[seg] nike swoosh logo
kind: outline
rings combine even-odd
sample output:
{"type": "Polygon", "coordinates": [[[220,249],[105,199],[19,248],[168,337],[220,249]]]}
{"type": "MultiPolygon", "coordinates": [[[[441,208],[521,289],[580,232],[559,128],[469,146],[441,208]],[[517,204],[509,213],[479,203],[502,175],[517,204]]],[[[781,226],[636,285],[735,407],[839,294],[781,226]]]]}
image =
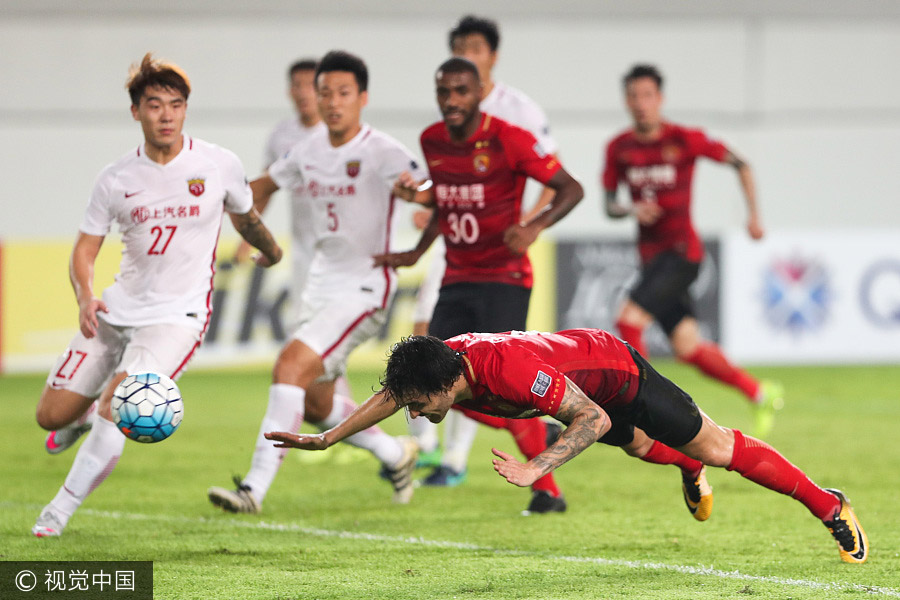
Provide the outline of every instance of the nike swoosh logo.
{"type": "Polygon", "coordinates": [[[861,530],[859,526],[855,522],[853,523],[859,545],[858,551],[850,554],[855,560],[861,560],[866,556],[865,540],[861,530]]]}
{"type": "Polygon", "coordinates": [[[126,199],[138,194],[142,193],[143,190],[138,190],[140,191],[133,192],[131,193],[125,192],[124,196],[126,199]]]}

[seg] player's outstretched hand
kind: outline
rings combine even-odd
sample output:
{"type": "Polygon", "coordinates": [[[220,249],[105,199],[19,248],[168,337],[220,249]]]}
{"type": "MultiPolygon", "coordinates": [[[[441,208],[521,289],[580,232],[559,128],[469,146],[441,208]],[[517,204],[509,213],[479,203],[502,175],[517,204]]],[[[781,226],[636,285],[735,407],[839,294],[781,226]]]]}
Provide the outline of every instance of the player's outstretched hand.
{"type": "Polygon", "coordinates": [[[268,432],[264,434],[266,439],[277,442],[274,446],[278,448],[294,448],[306,450],[323,450],[329,447],[328,443],[323,434],[296,434],[288,432],[268,432]]]}
{"type": "Polygon", "coordinates": [[[265,268],[269,267],[273,264],[268,257],[263,254],[264,253],[259,252],[254,254],[251,258],[256,265],[265,268]]]}
{"type": "Polygon", "coordinates": [[[110,311],[102,300],[96,298],[92,298],[79,308],[79,324],[82,334],[89,339],[95,336],[99,325],[98,321],[97,312],[103,312],[107,313],[110,311]]]}
{"type": "Polygon", "coordinates": [[[510,483],[522,487],[528,487],[538,479],[541,475],[540,470],[526,463],[521,463],[513,456],[492,447],[492,453],[499,458],[492,461],[495,470],[510,483]]]}
{"type": "Polygon", "coordinates": [[[646,226],[650,226],[656,223],[663,213],[663,209],[655,202],[643,200],[634,203],[634,212],[637,219],[640,224],[646,226]]]}
{"type": "Polygon", "coordinates": [[[400,267],[414,266],[422,254],[413,250],[411,251],[374,255],[373,259],[375,267],[379,267],[386,266],[395,268],[400,267]]]}
{"type": "Polygon", "coordinates": [[[503,239],[509,250],[516,254],[524,254],[528,248],[537,239],[540,229],[533,225],[527,225],[517,224],[511,226],[505,230],[503,239]]]}

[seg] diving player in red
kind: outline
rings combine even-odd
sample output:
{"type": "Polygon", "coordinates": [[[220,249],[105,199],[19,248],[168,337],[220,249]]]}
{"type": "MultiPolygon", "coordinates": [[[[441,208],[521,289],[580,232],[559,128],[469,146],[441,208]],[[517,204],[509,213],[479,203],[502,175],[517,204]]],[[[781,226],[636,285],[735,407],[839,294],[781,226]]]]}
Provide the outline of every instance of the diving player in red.
{"type": "Polygon", "coordinates": [[[748,208],[747,233],[757,241],[764,233],[758,213],[753,175],[750,166],[720,142],[711,140],[700,130],[669,123],[661,117],[663,78],[655,66],[636,65],[624,78],[626,104],[633,120],[633,127],[617,136],[608,144],[602,180],[607,214],[614,219],[634,215],[639,225],[638,247],[642,264],[640,279],[621,308],[616,324],[621,336],[642,354],[647,355],[642,338],[643,331],[655,319],[667,334],[677,359],[694,365],[707,375],[740,390],[756,408],[755,436],[764,437],[771,430],[775,411],[783,406],[783,389],[774,382],[761,382],[729,361],[715,343],[701,339],[689,287],[697,277],[704,254],[703,245],[693,226],[690,213],[692,176],[696,159],[703,156],[736,168],[748,208]],[[632,202],[630,207],[619,204],[615,197],[620,182],[629,186],[632,202]]]}
{"type": "MultiPolygon", "coordinates": [[[[437,207],[415,250],[376,256],[376,263],[395,267],[414,265],[440,233],[445,240],[447,265],[428,333],[444,339],[470,331],[502,331],[525,328],[532,283],[532,268],[526,252],[541,231],[565,216],[583,196],[583,189],[529,132],[480,111],[481,85],[476,65],[458,56],[443,62],[436,74],[436,94],[444,119],[423,131],[421,143],[433,186],[426,190],[417,191],[422,182],[405,173],[393,190],[401,198],[437,207]],[[528,176],[555,190],[555,196],[547,208],[527,223],[520,222],[522,195],[528,176]]],[[[541,420],[511,420],[469,415],[484,424],[510,430],[523,453],[530,458],[546,448],[546,426],[541,420]]],[[[552,477],[536,480],[527,513],[563,512],[567,506],[552,477]]]]}
{"type": "Polygon", "coordinates": [[[837,489],[822,489],[770,445],[736,430],[718,426],[700,410],[688,394],[654,370],[638,352],[609,333],[593,329],[575,329],[556,333],[510,332],[499,334],[465,334],[443,341],[430,336],[413,336],[393,345],[380,390],[340,424],[322,434],[298,436],[287,432],[269,432],[265,438],[278,442],[277,447],[321,450],[405,408],[411,417],[424,416],[435,423],[443,420],[452,405],[507,418],[551,415],[568,426],[554,443],[524,464],[494,448],[494,469],[511,484],[525,487],[563,464],[598,441],[623,447],[629,454],[638,455],[641,449],[660,444],[670,452],[709,466],[725,467],[762,486],[797,499],[828,528],[838,544],[841,560],[850,563],[865,563],[869,550],[868,540],[845,495],[837,489]]]}

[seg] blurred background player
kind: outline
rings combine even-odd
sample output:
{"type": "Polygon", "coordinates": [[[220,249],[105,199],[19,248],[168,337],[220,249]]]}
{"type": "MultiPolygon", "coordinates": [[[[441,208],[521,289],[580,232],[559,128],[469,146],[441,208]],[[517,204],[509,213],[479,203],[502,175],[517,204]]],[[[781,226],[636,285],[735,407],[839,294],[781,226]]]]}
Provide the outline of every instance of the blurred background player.
{"type": "MultiPolygon", "coordinates": [[[[347,357],[355,347],[378,333],[386,318],[386,312],[396,288],[396,274],[392,268],[373,266],[372,256],[390,250],[393,207],[392,185],[401,173],[410,170],[423,179],[426,175],[410,152],[397,141],[361,122],[361,111],[367,103],[368,70],[360,57],[334,50],[322,58],[315,72],[317,103],[325,128],[317,130],[269,167],[268,172],[250,183],[256,203],[263,206],[279,187],[294,190],[293,204],[306,203],[310,210],[314,250],[301,296],[298,323],[275,361],[267,411],[262,421],[249,473],[242,479],[235,478],[236,490],[214,487],[207,490],[210,501],[228,511],[257,513],[285,455],[264,440],[263,433],[274,429],[297,431],[305,419],[324,430],[332,427],[357,407],[349,397],[334,394],[335,380],[344,373],[347,357]]],[[[374,427],[345,440],[351,444],[371,451],[381,462],[394,487],[394,502],[405,503],[412,497],[412,476],[418,450],[412,438],[395,438],[374,427]]]]}
{"type": "MultiPolygon", "coordinates": [[[[545,153],[556,155],[558,148],[556,141],[552,138],[546,114],[538,104],[523,92],[500,81],[494,81],[492,73],[499,57],[500,34],[498,24],[492,20],[466,14],[449,33],[449,47],[453,56],[465,58],[476,65],[482,85],[482,96],[480,110],[528,131],[537,139],[545,153]]],[[[466,475],[467,463],[477,430],[477,423],[460,412],[452,412],[444,422],[444,452],[442,457],[438,442],[437,426],[425,419],[412,419],[409,428],[421,446],[420,465],[434,464],[436,468],[421,482],[425,485],[452,486],[461,483],[466,475]]],[[[430,320],[436,303],[445,266],[443,241],[439,239],[432,253],[432,262],[419,290],[415,309],[413,334],[423,335],[428,333],[430,320]]],[[[522,216],[522,223],[528,223],[549,204],[555,193],[550,186],[542,186],[540,195],[532,208],[522,216]]],[[[559,425],[548,421],[550,440],[559,433],[559,425]]],[[[417,227],[424,228],[427,224],[427,214],[418,216],[417,227]]]]}
{"type": "MultiPolygon", "coordinates": [[[[435,75],[437,101],[444,120],[429,126],[419,138],[434,186],[420,191],[418,179],[406,172],[394,188],[398,196],[437,207],[415,250],[375,257],[379,264],[406,266],[414,265],[440,233],[445,242],[447,265],[429,329],[431,335],[444,339],[470,331],[498,332],[525,329],[532,284],[532,269],[526,251],[542,231],[560,220],[582,199],[583,189],[552,155],[544,152],[532,134],[480,110],[481,88],[477,67],[465,58],[454,57],[442,63],[435,75]],[[527,223],[521,222],[521,202],[526,179],[532,178],[556,191],[548,207],[527,223]]],[[[502,419],[467,413],[481,423],[511,431],[521,451],[530,458],[546,448],[547,426],[540,419],[502,419]]],[[[549,476],[536,481],[527,513],[561,512],[567,507],[555,482],[549,476]]]]}
{"type": "Polygon", "coordinates": [[[133,67],[127,83],[133,119],[141,123],[145,142],[106,168],[98,176],[70,260],[70,279],[78,302],[80,331],[51,371],[37,408],[38,425],[51,431],[45,446],[53,454],[70,447],[84,431],[91,430],[56,497],[42,511],[32,531],[38,537],[59,536],[77,507],[110,474],[120,458],[126,438],[111,421],[110,402],[115,386],[130,373],[155,370],[177,380],[200,344],[209,322],[215,251],[225,210],[242,237],[262,252],[256,263],[266,267],[279,261],[283,253],[253,207],[250,190],[240,160],[229,151],[182,133],[190,90],[189,78],[175,65],[155,60],[147,53],[138,67],[133,67]],[[93,295],[94,263],[112,223],[117,223],[125,248],[116,282],[104,291],[102,301],[93,295]]]}
{"type": "Polygon", "coordinates": [[[823,489],[770,445],[734,429],[719,426],[700,410],[689,394],[658,373],[639,353],[605,330],[573,329],[555,333],[515,332],[508,334],[469,333],[444,341],[428,336],[409,337],[392,346],[380,391],[371,397],[359,410],[334,429],[315,436],[297,436],[289,432],[270,432],[266,437],[285,448],[320,450],[405,408],[410,416],[424,416],[439,423],[453,406],[463,406],[481,413],[511,418],[548,413],[568,425],[555,442],[525,464],[499,449],[493,448],[495,471],[512,484],[525,487],[556,469],[599,441],[619,446],[624,433],[632,448],[659,444],[687,460],[732,471],[765,488],[788,496],[803,504],[827,528],[838,545],[841,561],[858,564],[866,562],[870,544],[846,496],[839,489],[823,489]]]}
{"type": "Polygon", "coordinates": [[[677,358],[695,366],[705,374],[740,390],[756,408],[755,436],[764,437],[771,430],[775,411],[783,405],[783,392],[780,385],[770,382],[761,382],[729,361],[716,343],[701,339],[689,287],[698,276],[705,249],[691,221],[690,208],[692,179],[696,158],[705,157],[729,164],[736,169],[748,209],[747,231],[753,240],[761,239],[764,233],[758,213],[754,180],[749,165],[723,144],[707,138],[703,131],[667,122],[661,115],[663,78],[655,66],[637,64],[624,78],[625,101],[634,125],[608,143],[602,177],[607,215],[613,218],[635,217],[639,225],[638,248],[641,261],[640,278],[621,308],[616,323],[621,336],[643,355],[647,355],[642,336],[644,330],[655,319],[667,335],[677,358]],[[629,186],[632,202],[630,207],[617,202],[617,188],[622,181],[629,186]]]}

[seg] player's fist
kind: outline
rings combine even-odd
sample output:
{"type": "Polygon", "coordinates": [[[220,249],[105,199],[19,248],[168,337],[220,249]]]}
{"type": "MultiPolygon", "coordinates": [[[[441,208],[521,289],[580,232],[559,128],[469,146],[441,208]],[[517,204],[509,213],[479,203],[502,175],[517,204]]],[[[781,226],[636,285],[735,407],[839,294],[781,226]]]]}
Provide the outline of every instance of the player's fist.
{"type": "Polygon", "coordinates": [[[510,251],[516,254],[524,254],[529,246],[536,240],[540,231],[539,227],[533,224],[527,225],[517,224],[511,226],[505,230],[503,238],[504,242],[510,251]]]}
{"type": "Polygon", "coordinates": [[[663,210],[656,202],[646,201],[639,201],[634,203],[634,213],[639,223],[645,226],[650,226],[656,223],[663,214],[663,210]]]}
{"type": "Polygon", "coordinates": [[[764,234],[764,230],[758,218],[752,216],[747,223],[747,227],[748,233],[753,240],[758,240],[763,238],[764,234]]]}

